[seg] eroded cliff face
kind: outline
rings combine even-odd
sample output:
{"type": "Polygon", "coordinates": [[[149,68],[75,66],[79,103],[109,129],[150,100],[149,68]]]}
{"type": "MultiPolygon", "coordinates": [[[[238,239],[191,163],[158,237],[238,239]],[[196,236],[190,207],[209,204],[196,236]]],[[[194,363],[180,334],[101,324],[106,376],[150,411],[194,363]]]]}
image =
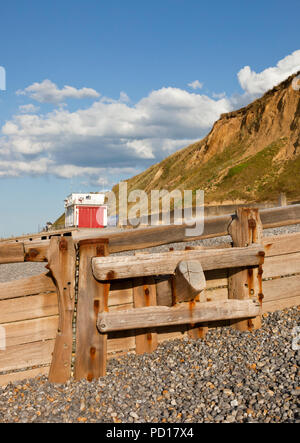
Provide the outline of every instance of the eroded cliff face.
{"type": "Polygon", "coordinates": [[[208,136],[204,148],[207,153],[206,158],[209,158],[233,143],[243,143],[245,150],[244,155],[253,155],[263,148],[280,139],[287,138],[285,148],[281,150],[281,155],[288,159],[296,155],[300,145],[299,125],[300,119],[300,92],[293,89],[292,82],[296,74],[268,92],[261,98],[252,103],[248,106],[237,111],[222,115],[220,119],[216,122],[211,132],[208,136]]]}
{"type": "Polygon", "coordinates": [[[205,189],[207,203],[228,200],[255,201],[270,200],[275,199],[279,192],[286,192],[290,198],[300,198],[300,91],[292,87],[292,83],[298,72],[268,92],[262,97],[242,109],[222,115],[220,119],[215,123],[210,133],[202,140],[179,151],[135,177],[127,181],[129,190],[136,189],[143,189],[149,192],[153,189],[205,189]]]}

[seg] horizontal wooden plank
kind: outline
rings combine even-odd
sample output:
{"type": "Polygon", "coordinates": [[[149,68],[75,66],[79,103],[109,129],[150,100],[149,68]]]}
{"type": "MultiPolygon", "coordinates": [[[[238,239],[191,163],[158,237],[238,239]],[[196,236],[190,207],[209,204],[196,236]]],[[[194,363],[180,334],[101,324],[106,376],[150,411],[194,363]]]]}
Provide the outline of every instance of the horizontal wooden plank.
{"type": "Polygon", "coordinates": [[[259,211],[260,216],[264,229],[289,225],[296,224],[300,223],[300,204],[295,205],[291,205],[283,207],[268,208],[259,211]]]}
{"type": "Polygon", "coordinates": [[[183,324],[185,325],[177,325],[160,327],[156,328],[158,341],[160,343],[170,340],[181,339],[185,336],[187,335],[187,325],[183,324]]]}
{"type": "Polygon", "coordinates": [[[130,303],[133,303],[133,293],[132,280],[120,280],[111,282],[111,284],[108,299],[108,307],[110,308],[114,306],[122,305],[130,303]]]}
{"type": "Polygon", "coordinates": [[[219,269],[217,270],[205,271],[206,284],[206,288],[208,289],[213,288],[217,288],[223,286],[227,286],[228,284],[228,270],[226,269],[219,269]]]}
{"type": "Polygon", "coordinates": [[[53,316],[58,314],[58,308],[57,293],[50,293],[46,294],[41,294],[37,295],[7,300],[0,300],[0,324],[28,320],[37,318],[53,316]]]}
{"type": "Polygon", "coordinates": [[[39,376],[47,376],[49,373],[50,365],[46,366],[44,366],[37,368],[26,370],[24,371],[12,372],[2,375],[0,375],[0,386],[3,386],[12,383],[29,379],[31,379],[35,378],[39,376]]]}
{"type": "Polygon", "coordinates": [[[266,237],[263,238],[263,244],[265,249],[266,257],[288,254],[298,252],[300,252],[300,233],[291,233],[291,234],[266,237]]]}
{"type": "Polygon", "coordinates": [[[24,262],[24,247],[22,243],[2,243],[4,244],[0,244],[0,264],[16,263],[23,262],[24,262]]]}
{"type": "Polygon", "coordinates": [[[179,261],[186,260],[196,260],[201,263],[203,270],[219,269],[246,266],[254,266],[262,263],[264,256],[263,246],[259,245],[255,245],[244,248],[218,249],[205,250],[183,251],[174,251],[171,253],[164,253],[150,254],[138,256],[122,256],[96,257],[92,259],[93,274],[97,280],[110,280],[134,277],[157,275],[168,275],[174,273],[179,261]]]}
{"type": "Polygon", "coordinates": [[[283,256],[266,257],[265,262],[263,266],[263,279],[293,274],[300,273],[300,252],[297,253],[287,254],[283,256]]]}
{"type": "Polygon", "coordinates": [[[204,322],[240,318],[254,317],[260,314],[260,307],[259,303],[253,300],[225,300],[227,301],[216,302],[194,303],[192,302],[179,304],[173,307],[159,306],[154,306],[124,310],[122,316],[117,312],[108,312],[99,313],[97,324],[99,331],[105,332],[144,328],[152,328],[158,326],[163,326],[183,324],[192,324],[204,322]]]}
{"type": "Polygon", "coordinates": [[[215,237],[218,236],[227,235],[228,231],[228,227],[232,219],[231,215],[224,215],[226,216],[212,217],[206,217],[205,219],[203,232],[199,235],[191,236],[186,236],[186,229],[189,229],[193,228],[186,225],[177,225],[159,226],[143,228],[133,229],[117,233],[105,233],[105,230],[100,236],[98,231],[93,233],[76,231],[72,233],[75,243],[85,239],[96,238],[101,238],[105,237],[109,239],[109,247],[110,253],[134,250],[157,246],[165,244],[187,241],[191,241],[195,239],[215,237]]]}
{"type": "MultiPolygon", "coordinates": [[[[72,234],[73,238],[76,243],[84,239],[101,238],[105,237],[109,239],[110,247],[110,253],[141,249],[150,247],[179,242],[186,242],[195,240],[222,236],[228,234],[228,228],[232,221],[233,215],[230,214],[216,217],[205,217],[203,233],[192,236],[186,236],[186,229],[190,227],[184,225],[178,226],[176,225],[141,228],[128,230],[124,232],[114,233],[103,231],[99,234],[99,230],[76,230],[68,229],[72,234]]],[[[300,205],[291,205],[285,207],[271,208],[263,209],[259,211],[262,222],[264,228],[283,226],[300,223],[300,205]]],[[[24,236],[23,240],[30,238],[37,243],[40,242],[41,235],[24,236]]],[[[45,248],[48,240],[43,240],[45,248]]],[[[56,236],[56,233],[51,234],[56,236]]]]}
{"type": "Polygon", "coordinates": [[[8,282],[0,283],[0,300],[8,299],[43,293],[56,291],[55,285],[49,273],[44,273],[37,276],[21,279],[16,280],[8,282]]]}
{"type": "Polygon", "coordinates": [[[215,302],[225,300],[229,299],[228,298],[228,288],[214,288],[216,289],[209,290],[205,290],[204,292],[207,302],[215,302]]]}
{"type": "Polygon", "coordinates": [[[135,336],[134,332],[130,332],[129,334],[126,334],[127,331],[120,333],[121,332],[116,333],[112,333],[108,334],[107,347],[107,351],[109,354],[112,353],[118,353],[124,351],[134,350],[136,345],[135,342],[135,336]]]}
{"type": "Polygon", "coordinates": [[[46,241],[35,241],[28,243],[24,243],[25,255],[24,260],[27,262],[47,262],[48,258],[48,250],[50,245],[50,241],[48,240],[46,241]]]}
{"type": "Polygon", "coordinates": [[[262,313],[273,312],[280,310],[288,309],[294,307],[300,306],[300,296],[295,296],[297,297],[284,298],[277,300],[268,301],[263,303],[262,309],[262,313]]]}
{"type": "Polygon", "coordinates": [[[264,281],[263,284],[264,303],[269,301],[300,296],[300,275],[295,276],[287,277],[264,281]]]}
{"type": "Polygon", "coordinates": [[[78,228],[74,228],[70,227],[69,228],[65,228],[57,230],[44,231],[42,232],[17,236],[12,237],[4,239],[0,239],[0,243],[26,242],[37,241],[47,240],[53,236],[67,236],[71,235],[72,231],[78,230],[78,228]]]}
{"type": "MultiPolygon", "coordinates": [[[[111,306],[109,308],[109,312],[120,311],[129,309],[133,308],[133,303],[128,303],[124,304],[111,306]]],[[[120,314],[121,316],[121,313],[120,314]]]]}
{"type": "Polygon", "coordinates": [[[5,351],[0,351],[0,372],[11,371],[21,369],[30,368],[34,366],[50,364],[54,347],[55,340],[43,341],[28,344],[24,344],[10,347],[5,351]]]}
{"type": "MultiPolygon", "coordinates": [[[[76,243],[84,239],[108,237],[110,253],[148,248],[165,244],[180,242],[187,242],[195,240],[222,236],[228,234],[228,228],[232,221],[233,215],[228,214],[216,217],[205,217],[203,233],[192,236],[187,236],[186,231],[187,225],[178,226],[174,225],[133,229],[117,233],[105,232],[105,229],[100,235],[98,230],[92,233],[85,231],[74,231],[72,234],[76,243]]],[[[300,223],[300,205],[292,205],[290,206],[264,209],[259,211],[262,222],[264,228],[276,227],[300,223]]]]}
{"type": "Polygon", "coordinates": [[[58,316],[51,316],[53,317],[48,317],[5,324],[1,324],[2,334],[4,331],[5,335],[6,347],[14,346],[27,343],[31,343],[40,341],[45,340],[54,339],[56,336],[58,325],[58,316]]]}

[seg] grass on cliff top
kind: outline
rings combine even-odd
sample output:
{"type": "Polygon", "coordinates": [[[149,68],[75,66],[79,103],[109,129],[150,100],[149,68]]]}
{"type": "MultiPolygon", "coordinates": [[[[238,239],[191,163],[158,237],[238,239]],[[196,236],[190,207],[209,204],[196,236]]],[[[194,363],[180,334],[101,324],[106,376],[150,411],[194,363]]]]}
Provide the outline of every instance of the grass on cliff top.
{"type": "Polygon", "coordinates": [[[213,200],[232,199],[263,201],[277,199],[279,192],[286,192],[290,197],[293,191],[296,196],[299,188],[299,172],[297,177],[290,177],[290,169],[297,169],[297,159],[286,163],[280,162],[274,160],[279,150],[284,144],[286,140],[281,140],[271,144],[253,156],[248,158],[244,161],[237,164],[230,168],[226,174],[213,191],[213,200]]]}

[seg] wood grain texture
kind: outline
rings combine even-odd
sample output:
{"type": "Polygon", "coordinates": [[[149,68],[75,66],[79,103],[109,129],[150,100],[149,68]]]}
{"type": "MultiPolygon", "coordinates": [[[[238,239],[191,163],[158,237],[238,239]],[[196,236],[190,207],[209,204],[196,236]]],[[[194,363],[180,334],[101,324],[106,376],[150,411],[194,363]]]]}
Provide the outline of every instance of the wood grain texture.
{"type": "Polygon", "coordinates": [[[267,208],[259,211],[260,216],[262,224],[264,229],[283,226],[286,226],[300,223],[300,204],[292,205],[284,207],[267,208]]]}
{"type": "Polygon", "coordinates": [[[300,296],[295,296],[297,297],[289,297],[276,300],[268,301],[264,302],[263,304],[262,313],[274,312],[279,310],[288,309],[294,307],[299,307],[300,305],[300,296]]]}
{"type": "MultiPolygon", "coordinates": [[[[206,217],[204,223],[204,230],[202,234],[190,237],[186,236],[186,225],[178,226],[174,225],[166,226],[150,227],[142,229],[134,229],[119,233],[108,234],[106,233],[101,235],[97,232],[91,233],[76,231],[72,233],[75,243],[82,239],[106,237],[109,239],[110,249],[110,253],[135,250],[167,244],[179,242],[187,242],[200,239],[216,237],[228,235],[228,229],[235,215],[225,215],[216,217],[206,217]]],[[[286,207],[270,208],[264,209],[259,211],[262,224],[264,229],[274,227],[285,226],[293,224],[300,223],[300,205],[292,205],[286,207]]]]}
{"type": "Polygon", "coordinates": [[[54,339],[56,335],[58,324],[58,316],[53,316],[51,317],[47,317],[31,320],[27,320],[18,322],[8,323],[1,324],[2,330],[5,330],[6,346],[7,348],[13,346],[23,344],[36,342],[45,340],[54,339]]]}
{"type": "Polygon", "coordinates": [[[108,244],[106,240],[98,241],[79,243],[79,253],[80,255],[79,266],[78,301],[77,308],[76,350],[75,371],[75,379],[79,380],[84,378],[90,381],[94,378],[98,378],[106,374],[107,348],[107,334],[99,333],[96,326],[97,317],[99,313],[108,310],[108,300],[110,287],[110,283],[100,283],[95,280],[92,273],[91,262],[92,258],[98,255],[105,256],[108,254],[108,244]]]}
{"type": "Polygon", "coordinates": [[[73,329],[72,325],[73,319],[75,300],[75,281],[76,253],[74,243],[71,237],[53,237],[50,241],[50,246],[48,252],[48,265],[56,285],[58,297],[59,317],[59,322],[49,375],[49,381],[53,383],[64,383],[68,381],[71,375],[72,343],[73,345],[73,329]]]}
{"type": "Polygon", "coordinates": [[[270,257],[266,258],[263,268],[264,272],[263,273],[263,279],[270,278],[300,273],[300,252],[297,253],[293,253],[289,254],[270,257]]]}
{"type": "Polygon", "coordinates": [[[264,237],[262,241],[265,251],[267,257],[295,253],[300,251],[300,233],[293,233],[285,235],[280,235],[268,237],[264,237]]]}
{"type": "MultiPolygon", "coordinates": [[[[155,281],[153,277],[147,277],[143,278],[134,279],[133,284],[133,289],[134,307],[137,308],[153,306],[157,306],[157,301],[156,288],[155,281]]],[[[135,332],[136,336],[136,354],[140,354],[149,353],[153,352],[157,347],[158,342],[157,339],[157,334],[155,330],[145,330],[141,329],[135,332]]]]}
{"type": "Polygon", "coordinates": [[[261,310],[260,304],[253,300],[228,300],[221,302],[213,302],[201,303],[191,302],[178,304],[171,308],[162,306],[158,306],[138,308],[124,311],[122,317],[117,313],[103,313],[99,314],[97,324],[99,330],[103,332],[116,331],[149,327],[188,324],[193,324],[211,321],[223,320],[237,318],[249,318],[254,317],[260,314],[261,310]]]}
{"type": "Polygon", "coordinates": [[[48,375],[50,366],[48,365],[46,366],[40,366],[42,367],[26,370],[25,371],[11,372],[6,374],[0,375],[0,386],[4,386],[10,383],[12,383],[25,380],[48,375]]]}
{"type": "MultiPolygon", "coordinates": [[[[48,260],[48,250],[50,246],[50,242],[49,240],[47,241],[37,241],[28,243],[24,243],[24,247],[25,253],[24,260],[27,262],[47,262],[48,260]]],[[[61,238],[59,237],[52,237],[55,238],[61,238]]],[[[68,237],[64,237],[62,238],[66,238],[68,237]]]]}
{"type": "MultiPolygon", "coordinates": [[[[103,234],[102,237],[106,236],[109,240],[109,252],[112,253],[132,250],[136,250],[151,247],[177,242],[190,241],[201,238],[208,238],[217,236],[226,235],[228,227],[231,221],[231,215],[225,215],[227,216],[213,217],[207,217],[205,220],[203,233],[200,235],[186,237],[186,229],[192,227],[184,225],[178,226],[179,225],[160,226],[136,229],[132,229],[125,232],[117,233],[103,234]]],[[[90,238],[100,238],[99,231],[92,234],[85,232],[73,232],[73,237],[76,242],[90,238]]]]}
{"type": "MultiPolygon", "coordinates": [[[[260,253],[259,269],[250,268],[246,269],[241,269],[229,270],[228,289],[229,299],[247,300],[249,297],[253,297],[262,302],[263,295],[262,290],[262,266],[264,262],[265,252],[260,253]]],[[[236,213],[236,216],[229,229],[233,242],[234,249],[237,247],[251,248],[253,244],[262,242],[262,224],[260,218],[258,208],[239,208],[236,213]]],[[[237,329],[243,331],[257,329],[261,327],[261,317],[250,321],[246,320],[236,321],[231,324],[237,329]]]]}
{"type": "Polygon", "coordinates": [[[4,244],[0,244],[0,264],[4,264],[15,263],[24,262],[24,247],[22,243],[2,243],[4,244]]]}
{"type": "Polygon", "coordinates": [[[183,260],[178,263],[175,272],[174,283],[176,290],[176,302],[190,301],[195,299],[206,287],[206,282],[202,266],[200,262],[193,260],[183,260]]]}
{"type": "Polygon", "coordinates": [[[129,303],[133,304],[133,282],[131,278],[126,280],[120,280],[112,281],[110,287],[108,299],[108,305],[109,311],[112,307],[120,305],[129,304],[129,303]]]}
{"type": "Polygon", "coordinates": [[[0,351],[0,364],[1,372],[30,368],[34,366],[50,364],[52,359],[52,354],[54,346],[55,340],[48,340],[43,342],[41,341],[33,343],[28,344],[24,344],[8,347],[5,352],[0,351]]]}
{"type": "Polygon", "coordinates": [[[0,300],[0,324],[5,323],[28,320],[37,318],[53,316],[58,314],[58,306],[57,293],[48,293],[46,294],[42,294],[31,296],[5,300],[0,300]]]}
{"type": "Polygon", "coordinates": [[[29,295],[35,295],[37,294],[56,291],[56,287],[51,277],[50,273],[44,273],[37,276],[26,278],[16,280],[8,282],[0,283],[0,300],[4,300],[14,298],[23,297],[29,295]]]}
{"type": "Polygon", "coordinates": [[[278,278],[273,280],[269,280],[264,282],[264,303],[268,302],[275,301],[282,299],[295,297],[300,296],[300,275],[293,276],[282,278],[278,278]]]}
{"type": "Polygon", "coordinates": [[[150,254],[139,256],[115,256],[107,258],[93,258],[92,263],[93,273],[96,279],[101,281],[135,277],[139,277],[157,275],[167,275],[174,274],[178,263],[183,260],[196,260],[201,263],[203,270],[220,269],[237,267],[242,266],[255,266],[260,264],[264,250],[261,245],[252,245],[246,248],[217,249],[188,251],[173,251],[172,254],[168,253],[162,253],[150,254]]]}

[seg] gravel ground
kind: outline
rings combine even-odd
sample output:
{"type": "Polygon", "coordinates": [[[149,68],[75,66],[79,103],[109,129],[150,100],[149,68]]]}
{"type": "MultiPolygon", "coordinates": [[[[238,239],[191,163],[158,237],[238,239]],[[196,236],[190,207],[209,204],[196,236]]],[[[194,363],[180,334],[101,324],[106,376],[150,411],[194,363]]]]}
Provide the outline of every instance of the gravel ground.
{"type": "MultiPolygon", "coordinates": [[[[205,340],[191,340],[186,338],[162,343],[154,353],[140,356],[130,355],[109,361],[107,377],[89,383],[84,380],[80,382],[71,381],[64,385],[52,385],[44,377],[0,387],[0,422],[91,422],[118,423],[147,422],[156,423],[239,422],[300,422],[299,411],[299,350],[292,350],[293,328],[299,325],[299,309],[294,308],[263,316],[263,328],[252,333],[240,332],[230,328],[219,328],[208,332],[205,340]]],[[[0,265],[0,281],[6,281],[38,274],[45,271],[45,264],[0,265]]],[[[265,230],[265,235],[281,234],[300,231],[300,224],[295,226],[265,230]]],[[[216,245],[220,242],[231,241],[229,237],[193,242],[189,244],[216,245]]],[[[188,244],[176,244],[151,249],[155,251],[159,250],[180,249],[188,244]]]]}
{"type": "Polygon", "coordinates": [[[0,422],[93,422],[116,423],[149,422],[153,423],[246,422],[299,422],[299,351],[292,350],[292,331],[299,319],[299,311],[295,308],[266,315],[263,320],[263,328],[253,333],[242,333],[227,327],[209,331],[205,340],[175,340],[161,344],[154,353],[140,356],[131,355],[109,361],[107,377],[89,383],[85,381],[77,382],[72,381],[64,385],[52,385],[44,378],[9,385],[0,389],[0,422]]]}

